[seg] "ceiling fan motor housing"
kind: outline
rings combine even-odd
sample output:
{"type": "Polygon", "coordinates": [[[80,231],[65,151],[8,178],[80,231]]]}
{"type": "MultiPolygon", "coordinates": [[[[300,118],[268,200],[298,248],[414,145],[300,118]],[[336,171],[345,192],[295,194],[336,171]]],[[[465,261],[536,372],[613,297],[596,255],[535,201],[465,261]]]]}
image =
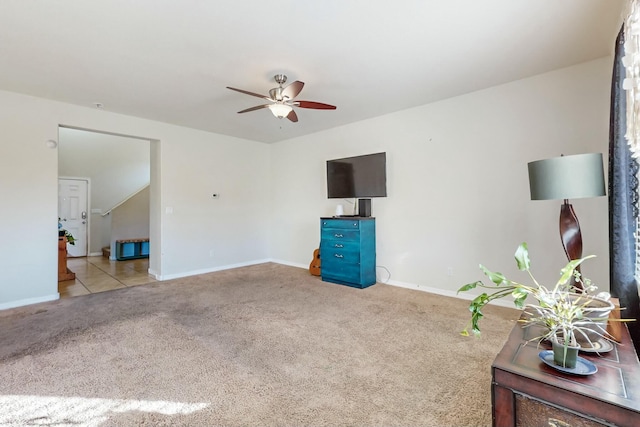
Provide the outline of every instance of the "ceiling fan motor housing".
{"type": "Polygon", "coordinates": [[[269,94],[271,98],[272,99],[278,101],[282,101],[283,99],[282,93],[283,89],[282,87],[276,87],[278,88],[274,88],[270,89],[269,94]]]}

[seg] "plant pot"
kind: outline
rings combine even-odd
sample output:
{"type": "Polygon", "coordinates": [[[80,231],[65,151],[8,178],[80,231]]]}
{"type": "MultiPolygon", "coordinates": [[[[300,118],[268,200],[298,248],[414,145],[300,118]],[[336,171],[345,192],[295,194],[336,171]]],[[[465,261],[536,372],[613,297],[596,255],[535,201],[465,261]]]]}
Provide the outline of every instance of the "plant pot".
{"type": "Polygon", "coordinates": [[[552,339],[552,346],[554,357],[554,363],[559,366],[566,368],[572,369],[576,367],[577,359],[580,346],[575,346],[566,345],[561,341],[557,339],[552,339]]]}
{"type": "MultiPolygon", "coordinates": [[[[595,319],[603,319],[592,323],[591,327],[595,331],[585,331],[586,337],[581,333],[576,333],[576,340],[585,347],[590,347],[604,336],[607,335],[606,329],[609,315],[615,307],[613,303],[610,301],[594,297],[589,297],[589,301],[584,310],[584,317],[595,319]]],[[[584,295],[578,294],[573,294],[571,299],[584,298],[584,295]]]]}

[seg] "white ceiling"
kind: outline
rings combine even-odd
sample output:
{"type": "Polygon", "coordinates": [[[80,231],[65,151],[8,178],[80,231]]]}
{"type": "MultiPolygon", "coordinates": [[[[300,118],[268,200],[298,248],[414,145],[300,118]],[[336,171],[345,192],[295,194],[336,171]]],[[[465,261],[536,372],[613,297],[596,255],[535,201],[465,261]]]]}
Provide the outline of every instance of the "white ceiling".
{"type": "Polygon", "coordinates": [[[308,134],[610,55],[627,0],[275,0],[0,0],[0,89],[28,94],[90,107],[99,101],[106,110],[268,143],[308,134]],[[316,101],[337,105],[337,111],[297,109],[299,123],[276,119],[267,109],[241,114],[236,111],[264,103],[260,99],[225,89],[230,86],[265,94],[276,85],[272,77],[279,72],[288,75],[288,83],[299,79],[307,84],[297,99],[316,101]]]}

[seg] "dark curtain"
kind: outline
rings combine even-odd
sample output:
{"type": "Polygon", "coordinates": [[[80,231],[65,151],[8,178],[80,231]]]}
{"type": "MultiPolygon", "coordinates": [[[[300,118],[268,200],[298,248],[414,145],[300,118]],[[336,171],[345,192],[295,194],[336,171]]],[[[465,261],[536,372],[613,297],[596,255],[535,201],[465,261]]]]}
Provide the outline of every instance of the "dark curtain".
{"type": "MultiPolygon", "coordinates": [[[[625,136],[626,128],[626,94],[622,87],[625,76],[625,69],[621,61],[624,54],[624,27],[616,38],[616,44],[612,83],[609,143],[609,227],[610,249],[610,286],[612,296],[618,297],[622,308],[621,317],[632,319],[640,319],[640,301],[635,273],[635,242],[636,220],[638,213],[638,163],[632,156],[625,136]]],[[[640,321],[627,323],[638,354],[640,354],[640,321]]]]}

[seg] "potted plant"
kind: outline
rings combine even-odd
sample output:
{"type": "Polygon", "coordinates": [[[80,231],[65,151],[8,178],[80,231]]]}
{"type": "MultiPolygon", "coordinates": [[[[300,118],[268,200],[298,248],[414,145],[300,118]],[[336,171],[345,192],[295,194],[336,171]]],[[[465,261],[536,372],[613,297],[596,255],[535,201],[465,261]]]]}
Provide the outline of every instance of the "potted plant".
{"type": "Polygon", "coordinates": [[[606,293],[592,294],[598,289],[589,280],[583,277],[577,268],[584,261],[594,257],[593,255],[570,261],[561,271],[560,277],[553,288],[548,288],[537,281],[530,270],[531,266],[526,243],[522,243],[515,252],[515,259],[519,270],[527,272],[533,284],[528,285],[507,279],[503,274],[492,271],[480,264],[481,271],[492,281],[491,286],[478,281],[464,285],[459,289],[458,293],[480,288],[488,290],[472,300],[469,306],[471,313],[470,323],[461,333],[468,337],[470,327],[475,336],[480,334],[479,321],[483,316],[482,309],[490,302],[500,298],[512,297],[515,306],[524,310],[524,314],[518,321],[525,327],[536,327],[537,335],[530,340],[548,340],[557,347],[560,355],[554,359],[556,364],[571,368],[567,362],[570,349],[579,347],[580,342],[593,346],[593,342],[602,339],[614,340],[605,330],[609,314],[614,307],[606,293]],[[571,283],[571,277],[582,284],[584,291],[577,290],[571,283]]]}
{"type": "Polygon", "coordinates": [[[75,245],[75,239],[71,233],[67,230],[62,228],[62,225],[59,218],[58,226],[59,236],[60,237],[65,237],[67,238],[67,242],[72,245],[75,245]]]}

